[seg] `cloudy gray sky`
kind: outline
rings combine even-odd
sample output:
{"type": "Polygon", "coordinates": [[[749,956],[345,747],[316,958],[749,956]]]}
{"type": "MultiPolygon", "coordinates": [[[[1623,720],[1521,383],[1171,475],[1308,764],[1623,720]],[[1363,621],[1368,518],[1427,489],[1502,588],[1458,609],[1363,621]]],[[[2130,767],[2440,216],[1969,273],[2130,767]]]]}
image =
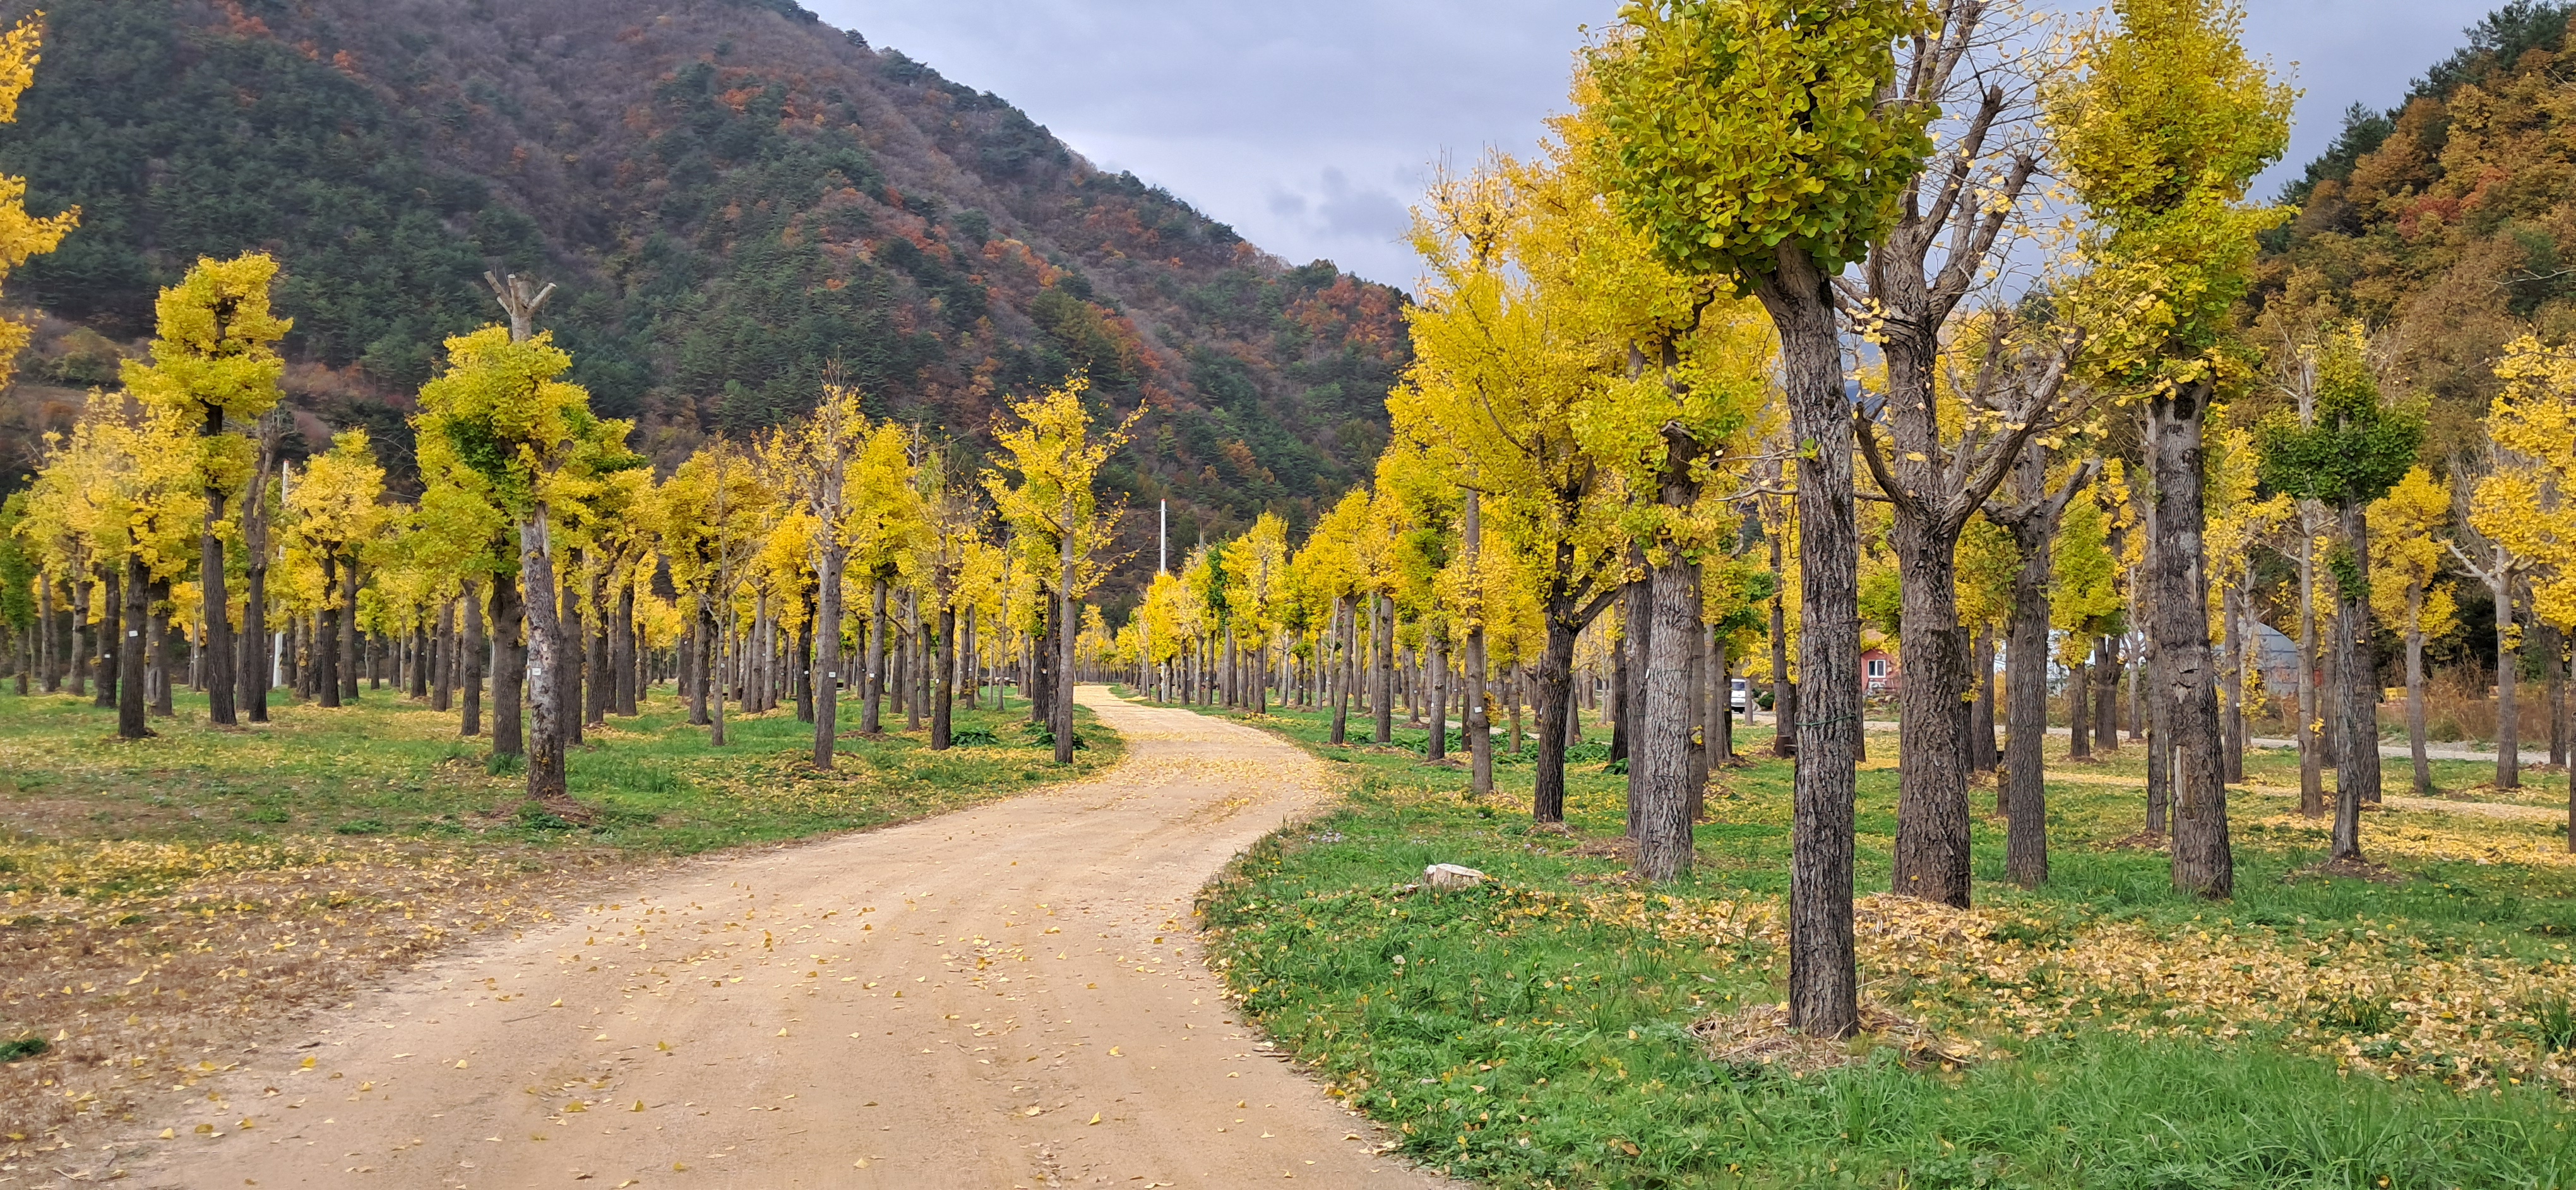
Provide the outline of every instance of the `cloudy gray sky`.
{"type": "MultiPolygon", "coordinates": [[[[1359,274],[1409,287],[1418,272],[1402,240],[1407,208],[1439,161],[1470,162],[1489,145],[1522,152],[1537,140],[1543,117],[1559,109],[1581,26],[1611,21],[1618,0],[1314,0],[1259,4],[1244,0],[803,0],[829,22],[915,56],[953,79],[1009,99],[1097,164],[1162,185],[1291,263],[1326,257],[1359,274]]],[[[2260,188],[2266,197],[2330,140],[2350,103],[2390,106],[2421,71],[2461,43],[2460,31],[2501,0],[2249,0],[2249,47],[2291,71],[2303,92],[2290,158],[2260,188]]]]}

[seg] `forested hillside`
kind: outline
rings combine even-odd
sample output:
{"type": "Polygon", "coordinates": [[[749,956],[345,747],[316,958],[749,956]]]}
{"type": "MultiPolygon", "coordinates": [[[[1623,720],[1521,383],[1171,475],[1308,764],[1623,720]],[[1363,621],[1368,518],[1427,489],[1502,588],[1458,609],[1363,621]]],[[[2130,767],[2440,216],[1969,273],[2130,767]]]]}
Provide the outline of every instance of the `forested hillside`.
{"type": "Polygon", "coordinates": [[[2433,399],[2428,456],[2438,460],[2485,442],[2479,424],[2499,383],[2494,370],[2507,342],[2528,331],[2554,343],[2576,332],[2576,126],[2566,118],[2576,70],[2564,47],[2569,11],[2563,5],[2517,0],[2470,28],[2469,44],[2430,68],[2394,109],[2352,108],[2336,141],[2283,196],[2299,213],[2271,237],[2266,275],[2257,295],[2276,325],[2353,315],[2387,331],[2395,380],[2433,399]]]}
{"type": "MultiPolygon", "coordinates": [[[[214,3],[63,0],[48,5],[44,65],[16,123],[0,132],[0,170],[28,176],[30,209],[81,208],[80,230],[13,280],[11,296],[48,314],[5,435],[23,452],[150,331],[152,296],[198,259],[265,247],[281,260],[280,312],[291,316],[289,397],[309,448],[323,429],[363,424],[408,476],[406,416],[444,338],[499,316],[480,278],[488,267],[540,275],[563,286],[546,315],[602,414],[639,419],[639,447],[667,464],[716,431],[739,435],[801,414],[834,368],[865,391],[871,410],[982,440],[999,401],[1086,369],[1109,410],[1147,409],[1136,440],[1107,478],[1139,511],[1170,495],[1181,540],[1230,532],[1267,507],[1305,521],[1315,500],[1363,477],[1385,438],[1384,393],[1405,357],[1400,293],[1317,264],[1291,269],[1153,185],[1092,167],[1003,99],[947,82],[928,66],[825,25],[786,1],[218,0],[214,3]]],[[[13,487],[30,459],[5,459],[13,487]]]]}

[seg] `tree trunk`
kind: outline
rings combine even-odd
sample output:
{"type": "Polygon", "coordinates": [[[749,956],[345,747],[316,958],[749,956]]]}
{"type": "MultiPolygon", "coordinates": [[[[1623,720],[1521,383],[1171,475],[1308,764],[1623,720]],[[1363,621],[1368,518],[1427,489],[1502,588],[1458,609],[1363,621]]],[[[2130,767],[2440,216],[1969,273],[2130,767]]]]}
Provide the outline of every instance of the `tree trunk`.
{"type": "Polygon", "coordinates": [[[322,560],[324,575],[324,597],[319,616],[312,684],[321,706],[332,709],[341,706],[343,684],[340,677],[342,658],[339,602],[334,596],[339,587],[338,559],[331,551],[325,551],[322,560]]]}
{"type": "Polygon", "coordinates": [[[469,738],[481,733],[482,684],[488,647],[477,581],[468,577],[462,584],[462,642],[459,668],[460,702],[460,736],[469,738]]]}
{"type": "Polygon", "coordinates": [[[819,771],[834,768],[841,661],[843,571],[847,560],[845,550],[834,541],[818,553],[818,603],[814,627],[815,647],[809,661],[814,704],[811,715],[814,723],[812,762],[819,771]]]}
{"type": "MultiPolygon", "coordinates": [[[[229,634],[229,603],[225,580],[225,550],[217,528],[224,519],[226,496],[221,484],[209,483],[205,491],[206,508],[202,530],[199,580],[202,598],[199,625],[204,638],[205,670],[200,674],[208,693],[208,721],[218,727],[237,724],[236,689],[232,640],[229,634]]],[[[223,411],[217,406],[208,411],[202,437],[211,440],[223,433],[223,411]]]]}
{"type": "Polygon", "coordinates": [[[2174,826],[2171,847],[2174,887],[2216,900],[2231,897],[2234,877],[2223,776],[2219,763],[2220,740],[2213,666],[2210,655],[2203,539],[2204,535],[2202,417],[2207,388],[2197,383],[2149,400],[2149,449],[2157,529],[2163,546],[2155,552],[2156,589],[2149,629],[2156,639],[2159,700],[2167,705],[2172,743],[2156,742],[2172,759],[2174,826]]]}
{"type": "MultiPolygon", "coordinates": [[[[2007,730],[2000,800],[2008,817],[2006,878],[2025,888],[2035,888],[2049,879],[2043,744],[2047,735],[2048,643],[2051,613],[2049,589],[2055,517],[2033,514],[2009,524],[2023,560],[2014,578],[2006,677],[2007,730]]],[[[2044,464],[2035,445],[2016,466],[2015,487],[2021,500],[2030,501],[2045,485],[2044,464]]]]}
{"type": "Polygon", "coordinates": [[[583,729],[588,641],[580,592],[582,579],[576,570],[563,573],[556,594],[557,630],[559,634],[557,661],[557,694],[566,747],[583,742],[583,729]]]}
{"type": "Polygon", "coordinates": [[[2378,680],[2367,654],[2370,630],[2367,579],[2369,571],[2366,504],[2349,500],[2341,506],[2342,555],[2335,564],[2338,607],[2333,645],[2342,679],[2340,748],[2332,859],[2360,861],[2358,838],[2360,806],[2381,801],[2381,771],[2377,722],[2378,680]]]}
{"type": "Polygon", "coordinates": [[[97,633],[98,653],[96,680],[96,705],[103,708],[118,707],[122,684],[121,680],[125,655],[136,651],[125,646],[126,633],[124,566],[122,560],[101,566],[103,578],[100,602],[101,622],[97,633]]]}
{"type": "Polygon", "coordinates": [[[1857,547],[1852,466],[1853,429],[1828,278],[1792,240],[1781,245],[1778,268],[1756,290],[1780,334],[1784,394],[1790,407],[1792,440],[1813,445],[1796,460],[1795,509],[1799,531],[1802,609],[1798,671],[1810,680],[1797,704],[1790,905],[1790,1024],[1815,1037],[1840,1038],[1857,1028],[1857,976],[1852,918],[1856,775],[1860,720],[1857,547]]]}
{"type": "MultiPolygon", "coordinates": [[[[2512,576],[2499,557],[2496,573],[2504,577],[2490,585],[2494,600],[2497,621],[2496,684],[2498,694],[2497,767],[2494,785],[2498,790],[2519,788],[2519,729],[2517,699],[2519,660],[2512,576]]],[[[2576,782],[2571,782],[2571,822],[2576,822],[2576,782]]]]}
{"type": "Polygon", "coordinates": [[[583,710],[585,724],[603,726],[614,700],[615,670],[611,660],[613,624],[604,622],[610,618],[605,585],[607,578],[606,567],[595,570],[587,582],[585,611],[588,617],[585,633],[588,647],[584,673],[586,682],[583,710]]]}
{"type": "Polygon", "coordinates": [[[527,797],[550,808],[568,803],[565,668],[565,642],[558,601],[561,588],[555,569],[547,505],[539,500],[530,515],[519,522],[521,574],[526,596],[528,666],[532,712],[528,744],[527,797]]]}
{"type": "Polygon", "coordinates": [[[2244,660],[2245,649],[2239,632],[2246,596],[2240,585],[2230,585],[2223,594],[2221,603],[2224,709],[2224,729],[2223,776],[2230,785],[2244,782],[2244,751],[2246,743],[2244,660]]]}
{"type": "Polygon", "coordinates": [[[1448,708],[1448,675],[1446,659],[1446,627],[1436,628],[1429,646],[1428,677],[1431,685],[1430,706],[1431,713],[1425,760],[1435,763],[1445,758],[1448,708]]]}
{"type": "Polygon", "coordinates": [[[2094,711],[2095,745],[2103,753],[2116,753],[2120,745],[2118,722],[2118,702],[2120,671],[2117,642],[2106,634],[2097,641],[2094,680],[2096,684],[2094,711]]]}
{"type": "Polygon", "coordinates": [[[2549,721],[2547,730],[2550,765],[2562,767],[2567,766],[2569,747],[2567,712],[2567,634],[2554,625],[2543,620],[2538,634],[2544,657],[2546,681],[2544,700],[2549,721]]]}
{"type": "Polygon", "coordinates": [[[629,717],[638,714],[637,662],[633,615],[634,576],[630,573],[619,581],[610,625],[609,662],[613,680],[610,684],[614,692],[613,709],[617,715],[629,717]]]}
{"type": "Polygon", "coordinates": [[[1995,772],[1998,756],[1996,720],[1995,664],[1996,644],[1992,627],[1979,626],[1972,647],[1975,697],[1969,708],[1969,727],[1963,750],[1969,769],[1976,772],[1995,772]]]}
{"type": "Polygon", "coordinates": [[[2070,727],[2070,762],[2091,761],[2089,709],[2091,694],[2088,661],[2080,656],[2069,667],[2068,688],[2070,727]]]}
{"type": "Polygon", "coordinates": [[[1702,617],[1702,571],[1695,563],[1691,568],[1691,623],[1687,638],[1686,676],[1687,690],[1686,722],[1689,726],[1690,746],[1685,784],[1687,792],[1685,822],[1696,825],[1704,813],[1709,770],[1708,743],[1711,735],[1708,692],[1708,629],[1702,617]]]}
{"type": "MultiPolygon", "coordinates": [[[[1640,878],[1661,884],[1688,875],[1694,860],[1689,781],[1695,745],[1690,724],[1690,655],[1699,624],[1697,590],[1692,570],[1676,543],[1667,546],[1669,556],[1650,570],[1650,615],[1639,714],[1632,732],[1629,778],[1630,833],[1635,845],[1635,870],[1640,878]]],[[[1668,429],[1668,451],[1659,497],[1668,510],[1686,509],[1695,499],[1697,485],[1688,481],[1688,468],[1697,448],[1668,429]]]]}
{"type": "MultiPolygon", "coordinates": [[[[1391,745],[1393,724],[1395,611],[1392,599],[1380,592],[1368,596],[1374,619],[1373,646],[1376,658],[1371,705],[1374,721],[1373,742],[1380,745],[1391,745]]],[[[1559,758],[1560,790],[1561,794],[1561,754],[1559,758]]]]}
{"type": "MultiPolygon", "coordinates": [[[[173,641],[169,628],[172,611],[170,578],[154,577],[147,581],[149,607],[146,638],[150,657],[150,715],[160,718],[175,718],[174,696],[173,641]]],[[[241,671],[236,668],[236,681],[241,671]]]]}
{"type": "MultiPolygon", "coordinates": [[[[1470,755],[1470,795],[1481,798],[1492,793],[1493,762],[1488,683],[1488,662],[1484,622],[1485,610],[1479,581],[1479,599],[1468,630],[1463,661],[1466,684],[1464,731],[1470,755]]],[[[1479,571],[1481,551],[1481,493],[1471,489],[1464,496],[1463,537],[1463,560],[1471,577],[1479,571]]],[[[1687,869],[1687,845],[1682,868],[1687,869]]]]}
{"type": "Polygon", "coordinates": [[[358,563],[354,544],[341,568],[340,577],[341,616],[339,621],[341,637],[342,661],[340,668],[343,700],[354,706],[360,699],[360,681],[363,658],[357,622],[358,563]]]}
{"type": "Polygon", "coordinates": [[[490,605],[496,667],[493,676],[493,734],[495,755],[519,756],[525,754],[524,712],[527,690],[528,653],[523,638],[525,613],[524,600],[516,576],[504,574],[493,577],[490,605]]]}
{"type": "Polygon", "coordinates": [[[1352,637],[1356,635],[1356,609],[1349,597],[1337,597],[1334,603],[1333,628],[1340,641],[1338,662],[1332,671],[1331,710],[1329,742],[1336,745],[1345,744],[1347,737],[1349,683],[1343,673],[1352,651],[1352,637]]]}
{"type": "Polygon", "coordinates": [[[862,693],[862,734],[872,736],[881,733],[884,688],[885,684],[887,585],[883,579],[872,576],[870,580],[870,613],[867,628],[864,687],[862,693]]]}
{"type": "Polygon", "coordinates": [[[1533,786],[1533,821],[1541,823],[1561,823],[1564,817],[1566,740],[1569,733],[1569,721],[1576,713],[1572,685],[1572,660],[1582,625],[1575,623],[1570,596],[1555,595],[1544,613],[1545,640],[1539,657],[1535,697],[1539,741],[1533,786]]]}
{"type": "Polygon", "coordinates": [[[141,628],[147,619],[149,576],[140,552],[130,548],[123,559],[121,629],[117,652],[118,676],[115,706],[118,711],[118,736],[123,739],[142,739],[152,734],[146,724],[149,696],[146,674],[147,649],[141,639],[141,628]]]}
{"type": "Polygon", "coordinates": [[[1900,650],[1905,666],[1900,693],[1900,775],[1892,885],[1895,892],[1962,908],[1971,903],[1970,820],[1967,771],[1960,762],[1968,754],[1970,666],[1967,631],[1959,625],[1956,606],[1956,537],[1899,504],[1891,537],[1900,569],[1900,650]]]}
{"type": "Polygon", "coordinates": [[[932,679],[934,687],[931,697],[930,748],[935,751],[950,748],[952,737],[956,652],[955,632],[957,627],[956,611],[953,602],[944,601],[937,612],[936,629],[937,654],[932,679]]]}
{"type": "Polygon", "coordinates": [[[1712,676],[1712,703],[1710,708],[1714,729],[1708,740],[1708,762],[1711,770],[1735,760],[1733,740],[1733,718],[1732,661],[1725,633],[1713,631],[1711,635],[1710,667],[1712,676]]]}
{"type": "Polygon", "coordinates": [[[2300,513],[2298,567],[2300,621],[2298,682],[2297,686],[2298,720],[2295,736],[2300,762],[2300,813],[2310,817],[2323,815],[2325,808],[2322,787],[2323,750],[2317,731],[2321,710],[2316,671],[2318,663],[2313,534],[2303,506],[2300,513]]]}

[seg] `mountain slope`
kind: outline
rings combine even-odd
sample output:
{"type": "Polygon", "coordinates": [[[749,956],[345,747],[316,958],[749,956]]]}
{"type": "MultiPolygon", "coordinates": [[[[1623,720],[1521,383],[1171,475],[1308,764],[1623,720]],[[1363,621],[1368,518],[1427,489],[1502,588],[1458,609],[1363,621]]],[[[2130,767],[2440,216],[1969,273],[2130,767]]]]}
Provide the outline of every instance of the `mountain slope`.
{"type": "Polygon", "coordinates": [[[1385,436],[1384,391],[1406,359],[1400,293],[1317,264],[1291,269],[1154,186],[1092,167],[1002,99],[949,83],[925,65],[826,26],[784,0],[213,0],[61,0],[49,4],[46,56],[16,125],[0,128],[0,169],[28,176],[32,209],[83,208],[81,231],[14,278],[9,296],[54,316],[29,381],[70,382],[97,372],[97,337],[129,345],[148,333],[151,296],[197,258],[265,246],[285,264],[280,305],[293,317],[291,395],[324,424],[367,423],[399,454],[409,394],[435,363],[438,339],[496,316],[479,278],[487,267],[542,275],[563,285],[547,316],[604,412],[639,419],[644,448],[667,462],[713,431],[743,434],[801,412],[831,369],[862,385],[874,411],[974,439],[1006,398],[1087,370],[1106,413],[1146,412],[1112,479],[1143,509],[1154,497],[1175,499],[1175,534],[1221,533],[1268,506],[1298,515],[1365,474],[1385,436]]]}
{"type": "Polygon", "coordinates": [[[2258,300],[2294,318],[2315,309],[2360,318],[2385,332],[2401,382],[2434,402],[2430,453],[2438,458],[2482,440],[2476,425],[2497,387],[2491,370],[2505,343],[2528,328],[2555,342],[2576,334],[2576,188],[2576,57],[2567,52],[2568,5],[2518,0],[2468,29],[2468,45],[2432,67],[2397,108],[2381,113],[2355,107],[2337,141],[2283,197],[2300,208],[2295,220],[2273,236],[2258,300]]]}

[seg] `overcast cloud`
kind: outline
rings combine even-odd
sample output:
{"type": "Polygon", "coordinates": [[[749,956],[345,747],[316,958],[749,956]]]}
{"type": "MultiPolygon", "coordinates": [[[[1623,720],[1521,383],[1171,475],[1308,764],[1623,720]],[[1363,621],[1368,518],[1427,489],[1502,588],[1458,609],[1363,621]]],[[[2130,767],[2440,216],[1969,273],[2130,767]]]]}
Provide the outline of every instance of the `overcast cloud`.
{"type": "MultiPolygon", "coordinates": [[[[1617,0],[1308,0],[1304,3],[1252,3],[1236,0],[803,0],[829,22],[910,54],[952,79],[1007,98],[1096,164],[1158,183],[1292,264],[1323,257],[1359,274],[1410,288],[1418,270],[1403,240],[1408,207],[1443,160],[1465,166],[1489,146],[1523,153],[1539,139],[1542,119],[1560,109],[1581,26],[1611,21],[1617,0]]],[[[2291,71],[2303,91],[2290,158],[2259,186],[2266,198],[2331,140],[2350,103],[2389,107],[2424,69],[2462,43],[2459,31],[2496,5],[2488,0],[2250,0],[2249,47],[2291,71]]]]}

